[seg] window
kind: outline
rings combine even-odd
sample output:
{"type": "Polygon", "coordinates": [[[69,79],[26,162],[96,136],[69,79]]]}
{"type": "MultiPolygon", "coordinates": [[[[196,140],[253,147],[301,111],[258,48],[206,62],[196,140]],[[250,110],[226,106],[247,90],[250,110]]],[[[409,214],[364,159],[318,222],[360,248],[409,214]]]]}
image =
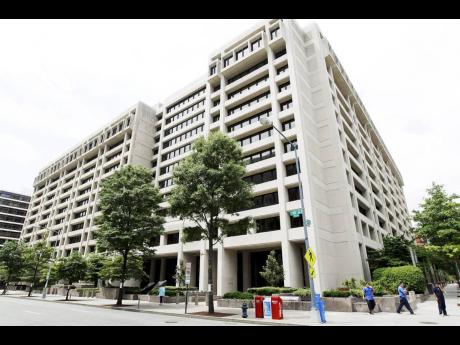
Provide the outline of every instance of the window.
{"type": "Polygon", "coordinates": [[[280,104],[280,111],[286,110],[292,107],[292,100],[288,100],[288,101],[281,103],[280,104]]]}
{"type": "Polygon", "coordinates": [[[270,94],[270,92],[266,92],[254,98],[229,109],[228,110],[228,114],[226,115],[231,115],[239,111],[241,111],[252,106],[257,103],[269,98],[270,94]]]}
{"type": "Polygon", "coordinates": [[[247,126],[259,122],[260,118],[264,117],[268,117],[267,118],[271,116],[271,109],[268,109],[250,117],[244,120],[228,126],[228,130],[229,132],[233,132],[233,131],[247,126]]]}
{"type": "Polygon", "coordinates": [[[271,30],[270,31],[270,37],[272,40],[276,38],[277,36],[278,38],[279,27],[277,27],[271,30]]]}
{"type": "Polygon", "coordinates": [[[86,214],[86,210],[78,213],[76,213],[75,212],[74,219],[84,217],[86,214]]]}
{"type": "MultiPolygon", "coordinates": [[[[177,131],[190,125],[204,118],[204,112],[202,112],[180,123],[179,124],[164,131],[164,135],[166,136],[177,131]]],[[[158,140],[159,142],[159,138],[158,136],[158,140]]]]}
{"type": "Polygon", "coordinates": [[[168,113],[188,103],[194,99],[199,97],[205,93],[206,89],[205,87],[204,87],[187,97],[183,98],[167,108],[167,113],[168,113]]]}
{"type": "Polygon", "coordinates": [[[248,46],[247,46],[242,49],[236,52],[236,60],[240,60],[241,59],[246,55],[247,55],[247,54],[249,50],[248,46]]]}
{"type": "Polygon", "coordinates": [[[166,124],[176,121],[188,114],[198,109],[203,106],[204,106],[205,102],[205,100],[198,101],[200,102],[195,103],[179,112],[172,116],[166,119],[166,124]]]}
{"type": "MultiPolygon", "coordinates": [[[[77,207],[80,206],[85,205],[89,203],[89,198],[87,199],[85,199],[77,203],[77,207]]],[[[65,211],[67,209],[66,207],[65,211]]]]}
{"type": "Polygon", "coordinates": [[[244,71],[233,77],[228,79],[228,85],[242,78],[252,72],[267,64],[268,63],[268,59],[266,59],[258,63],[252,67],[244,71]]]}
{"type": "Polygon", "coordinates": [[[248,176],[245,177],[244,180],[249,183],[256,184],[264,183],[270,181],[275,180],[277,177],[276,172],[276,168],[267,171],[248,176]]]}
{"type": "Polygon", "coordinates": [[[255,87],[268,80],[268,75],[266,75],[262,77],[244,86],[245,87],[240,88],[235,91],[228,94],[228,99],[232,99],[233,98],[237,95],[241,95],[242,93],[251,89],[255,87]]]}
{"type": "Polygon", "coordinates": [[[279,51],[274,54],[275,58],[276,59],[286,54],[286,49],[283,49],[279,51]]]}
{"type": "Polygon", "coordinates": [[[271,148],[266,150],[252,154],[243,158],[243,162],[246,164],[250,164],[267,159],[271,158],[275,156],[275,152],[274,148],[271,148]]]}
{"type": "Polygon", "coordinates": [[[290,120],[283,123],[282,124],[282,130],[285,131],[291,129],[295,127],[295,122],[294,118],[290,120]]]}
{"type": "Polygon", "coordinates": [[[183,154],[191,150],[192,146],[190,143],[179,148],[162,155],[162,161],[163,161],[174,158],[175,157],[183,154]]]}
{"type": "Polygon", "coordinates": [[[224,58],[224,67],[226,67],[230,65],[233,59],[233,56],[228,56],[230,57],[224,58]]]}
{"type": "Polygon", "coordinates": [[[216,72],[216,66],[211,66],[210,69],[210,75],[214,75],[216,72]]]}
{"type": "Polygon", "coordinates": [[[202,125],[177,136],[163,143],[163,148],[166,148],[179,142],[191,137],[203,131],[204,126],[202,125]]]}
{"type": "Polygon", "coordinates": [[[288,188],[288,200],[291,201],[300,200],[300,192],[299,187],[288,188]]]}
{"type": "Polygon", "coordinates": [[[177,233],[167,234],[166,237],[166,243],[167,245],[171,244],[175,244],[179,242],[179,232],[175,232],[177,233]]]}
{"type": "Polygon", "coordinates": [[[284,144],[284,151],[285,153],[290,152],[294,150],[291,144],[292,143],[293,145],[297,147],[297,139],[291,140],[291,143],[287,142],[285,143],[284,144]]]}
{"type": "Polygon", "coordinates": [[[262,140],[262,139],[270,137],[272,134],[272,128],[268,129],[250,136],[244,138],[239,140],[239,142],[241,146],[245,146],[252,143],[262,140]]]}
{"type": "Polygon", "coordinates": [[[279,86],[279,92],[282,92],[286,90],[290,89],[290,83],[289,81],[280,85],[279,86]]]}
{"type": "Polygon", "coordinates": [[[258,38],[258,39],[252,42],[251,45],[251,50],[253,51],[262,46],[262,38],[258,38]]]}
{"type": "Polygon", "coordinates": [[[288,66],[289,65],[286,65],[277,69],[277,75],[278,75],[285,72],[286,70],[287,72],[288,66]]]}
{"type": "Polygon", "coordinates": [[[220,115],[215,115],[212,120],[213,124],[214,123],[220,120],[220,115]]]}
{"type": "Polygon", "coordinates": [[[160,175],[166,174],[167,173],[171,173],[175,167],[180,163],[178,162],[171,164],[167,166],[160,168],[160,175]]]}
{"type": "Polygon", "coordinates": [[[276,192],[266,194],[257,196],[253,198],[253,204],[251,208],[248,209],[253,209],[263,207],[274,205],[278,204],[278,193],[276,192]]]}
{"type": "Polygon", "coordinates": [[[84,225],[83,221],[82,223],[76,224],[71,227],[71,231],[75,231],[78,230],[83,229],[84,225]]]}
{"type": "Polygon", "coordinates": [[[296,163],[286,164],[286,176],[291,176],[297,174],[297,172],[296,163]]]}
{"type": "Polygon", "coordinates": [[[290,215],[289,214],[290,220],[290,228],[302,227],[303,225],[303,219],[301,215],[295,218],[290,215]]]}
{"type": "Polygon", "coordinates": [[[159,188],[165,188],[173,185],[173,179],[165,179],[167,180],[160,181],[159,184],[159,188]]]}
{"type": "Polygon", "coordinates": [[[256,232],[258,233],[271,231],[280,230],[280,220],[278,215],[277,217],[273,217],[262,219],[257,219],[256,222],[256,232]]]}
{"type": "Polygon", "coordinates": [[[69,237],[68,240],[68,244],[72,244],[77,243],[81,241],[81,236],[72,236],[74,237],[69,237]]]}

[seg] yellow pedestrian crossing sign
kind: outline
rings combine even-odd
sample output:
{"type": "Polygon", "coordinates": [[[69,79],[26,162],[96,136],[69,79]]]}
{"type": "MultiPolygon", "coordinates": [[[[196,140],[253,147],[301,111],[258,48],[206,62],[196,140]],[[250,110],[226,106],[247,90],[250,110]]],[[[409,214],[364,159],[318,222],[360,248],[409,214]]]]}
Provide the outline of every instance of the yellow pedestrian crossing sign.
{"type": "Polygon", "coordinates": [[[307,251],[305,255],[305,258],[308,263],[310,267],[313,267],[316,261],[316,256],[310,246],[307,251]]]}
{"type": "Polygon", "coordinates": [[[313,266],[310,266],[310,268],[309,273],[311,278],[315,278],[316,276],[316,272],[313,266]]]}

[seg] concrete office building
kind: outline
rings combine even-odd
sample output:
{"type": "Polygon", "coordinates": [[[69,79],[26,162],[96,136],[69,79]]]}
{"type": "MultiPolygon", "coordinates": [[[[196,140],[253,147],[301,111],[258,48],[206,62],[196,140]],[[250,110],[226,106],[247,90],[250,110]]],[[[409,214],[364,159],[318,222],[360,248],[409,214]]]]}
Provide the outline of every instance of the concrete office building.
{"type": "MultiPolygon", "coordinates": [[[[299,287],[308,285],[302,219],[290,217],[289,212],[300,208],[299,192],[293,152],[271,125],[260,125],[259,118],[268,117],[285,136],[298,143],[307,218],[311,220],[309,231],[310,243],[317,256],[315,286],[321,291],[337,287],[343,280],[351,278],[369,278],[366,249],[382,247],[382,235],[407,234],[409,224],[402,177],[350,81],[328,42],[314,22],[302,30],[294,20],[267,20],[261,22],[212,54],[208,62],[207,74],[153,108],[143,105],[145,116],[134,128],[123,128],[116,136],[124,139],[119,164],[138,164],[151,167],[156,183],[164,197],[163,208],[168,208],[167,197],[173,187],[172,172],[179,162],[188,155],[194,140],[213,131],[221,131],[236,139],[241,145],[247,165],[247,179],[253,183],[254,207],[230,218],[253,216],[257,226],[244,234],[225,238],[217,247],[214,256],[215,288],[217,294],[265,284],[259,274],[269,250],[277,250],[281,256],[285,272],[284,286],[299,287]],[[142,140],[142,152],[136,154],[137,140],[142,140]]],[[[67,255],[73,247],[87,254],[95,244],[90,237],[97,211],[97,182],[111,173],[107,169],[116,166],[107,159],[120,149],[110,148],[117,140],[103,137],[105,129],[41,172],[35,183],[35,189],[23,237],[35,241],[42,233],[31,228],[35,225],[66,229],[59,237],[59,255],[67,255]],[[105,138],[103,142],[98,141],[90,151],[84,151],[88,144],[97,138],[105,138]],[[83,193],[89,187],[90,199],[83,193]]],[[[181,261],[192,263],[191,284],[207,291],[206,243],[202,241],[184,243],[180,242],[182,229],[190,223],[167,217],[164,234],[155,243],[157,256],[150,264],[150,280],[167,279],[171,284],[176,265],[181,261]]]]}
{"type": "Polygon", "coordinates": [[[0,246],[8,240],[19,240],[29,204],[30,196],[9,192],[8,191],[0,190],[0,246]]]}

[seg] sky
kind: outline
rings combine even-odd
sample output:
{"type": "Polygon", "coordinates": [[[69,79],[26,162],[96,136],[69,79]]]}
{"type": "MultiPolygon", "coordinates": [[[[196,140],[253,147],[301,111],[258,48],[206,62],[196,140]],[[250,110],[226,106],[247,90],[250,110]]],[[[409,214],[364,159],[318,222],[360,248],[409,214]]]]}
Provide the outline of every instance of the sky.
{"type": "MultiPolygon", "coordinates": [[[[21,193],[31,193],[34,178],[40,170],[140,100],[153,106],[206,73],[210,54],[257,23],[259,19],[219,20],[0,20],[0,188],[21,193]]],[[[460,193],[460,151],[459,147],[460,125],[459,107],[460,95],[460,20],[331,20],[321,19],[316,21],[336,53],[402,174],[409,211],[416,209],[433,181],[444,184],[449,193],[460,193]]],[[[311,19],[302,19],[297,21],[303,28],[311,19]]]]}

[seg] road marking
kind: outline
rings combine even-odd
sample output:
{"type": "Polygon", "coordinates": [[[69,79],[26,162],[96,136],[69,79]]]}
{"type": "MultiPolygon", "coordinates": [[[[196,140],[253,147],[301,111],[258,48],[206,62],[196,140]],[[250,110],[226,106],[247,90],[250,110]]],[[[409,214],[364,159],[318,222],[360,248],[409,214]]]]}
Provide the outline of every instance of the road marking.
{"type": "Polygon", "coordinates": [[[31,314],[41,315],[41,313],[34,312],[26,310],[24,311],[31,314]]]}

